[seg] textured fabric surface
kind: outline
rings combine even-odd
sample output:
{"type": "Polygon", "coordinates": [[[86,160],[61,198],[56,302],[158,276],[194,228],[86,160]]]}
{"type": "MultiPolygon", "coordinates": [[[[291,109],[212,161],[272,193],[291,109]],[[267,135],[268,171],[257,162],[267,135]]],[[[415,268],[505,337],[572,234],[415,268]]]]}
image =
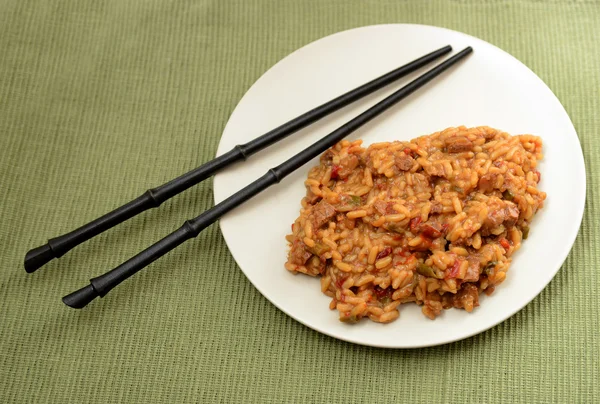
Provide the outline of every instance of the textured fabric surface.
{"type": "Polygon", "coordinates": [[[0,402],[60,403],[165,402],[556,402],[600,403],[599,263],[600,113],[599,36],[600,2],[580,0],[562,1],[361,1],[355,0],[237,1],[44,1],[0,0],[0,266],[0,402]],[[550,86],[568,111],[579,134],[586,162],[588,186],[586,213],[574,248],[557,276],[535,300],[509,320],[480,335],[445,346],[414,350],[388,350],[357,346],[324,336],[287,317],[257,292],[236,265],[215,225],[84,311],[66,309],[59,297],[86,284],[89,278],[115,266],[213,204],[211,180],[85,244],[31,276],[24,274],[22,262],[25,251],[80,225],[214,156],[223,127],[239,99],[254,81],[275,62],[301,46],[328,34],[358,26],[398,22],[423,23],[459,30],[491,42],[522,60],[550,86]]]}

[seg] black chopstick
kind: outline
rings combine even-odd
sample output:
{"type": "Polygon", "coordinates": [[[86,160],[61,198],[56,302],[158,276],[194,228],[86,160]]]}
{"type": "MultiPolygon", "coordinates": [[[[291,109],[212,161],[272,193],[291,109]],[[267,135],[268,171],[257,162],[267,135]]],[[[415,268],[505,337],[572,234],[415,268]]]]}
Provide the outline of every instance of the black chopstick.
{"type": "Polygon", "coordinates": [[[141,196],[114,210],[66,234],[50,239],[45,245],[32,249],[25,254],[24,265],[26,272],[32,273],[53,259],[60,257],[78,245],[95,236],[149,209],[158,207],[163,202],[208,178],[220,170],[236,162],[243,160],[261,150],[285,138],[303,128],[336,111],[395,81],[420,68],[452,50],[448,45],[413,61],[352,90],[305,113],[245,144],[235,146],[232,150],[158,187],[146,191],[141,196]]]}
{"type": "Polygon", "coordinates": [[[472,47],[467,47],[459,53],[433,68],[386,98],[275,168],[270,169],[266,174],[197,217],[187,221],[177,230],[114,269],[98,277],[91,279],[89,285],[64,297],[63,302],[68,306],[74,308],[83,308],[98,296],[103,297],[112,289],[137,272],[189,239],[194,238],[204,229],[228,212],[272,185],[278,183],[285,177],[334,145],[345,137],[421,87],[472,52],[472,47]]]}

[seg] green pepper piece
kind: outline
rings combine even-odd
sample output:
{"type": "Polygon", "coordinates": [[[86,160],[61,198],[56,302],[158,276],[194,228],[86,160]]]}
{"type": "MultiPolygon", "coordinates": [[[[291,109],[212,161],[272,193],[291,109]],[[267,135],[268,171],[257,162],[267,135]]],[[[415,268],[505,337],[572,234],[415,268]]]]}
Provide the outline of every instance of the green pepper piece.
{"type": "Polygon", "coordinates": [[[427,277],[431,277],[439,279],[443,279],[443,275],[442,271],[437,270],[432,267],[425,264],[420,263],[417,267],[417,272],[422,275],[427,277]]]}
{"type": "Polygon", "coordinates": [[[522,231],[522,239],[524,239],[524,240],[528,238],[529,233],[530,229],[529,227],[524,227],[522,231]]]}
{"type": "Polygon", "coordinates": [[[331,251],[331,248],[327,245],[318,242],[317,241],[313,247],[307,247],[307,250],[313,254],[319,256],[327,252],[331,251]]]}
{"type": "Polygon", "coordinates": [[[358,318],[356,315],[352,315],[350,316],[345,316],[340,318],[340,321],[345,322],[351,323],[355,323],[358,322],[359,319],[358,318]]]}
{"type": "Polygon", "coordinates": [[[503,199],[511,201],[514,199],[514,194],[509,190],[507,189],[502,193],[503,199]]]}
{"type": "Polygon", "coordinates": [[[391,222],[393,223],[388,223],[385,225],[388,230],[399,234],[404,234],[405,232],[405,228],[404,228],[397,223],[391,222]]]}
{"type": "Polygon", "coordinates": [[[379,300],[381,304],[385,306],[391,302],[391,298],[388,296],[384,296],[379,300]]]}
{"type": "Polygon", "coordinates": [[[490,275],[490,274],[497,264],[497,262],[495,261],[491,261],[487,263],[483,270],[483,271],[486,275],[490,275]]]}
{"type": "Polygon", "coordinates": [[[352,204],[358,206],[362,205],[362,201],[360,197],[355,195],[350,195],[351,201],[352,204]]]}
{"type": "Polygon", "coordinates": [[[340,202],[336,208],[337,212],[347,212],[352,210],[357,207],[362,205],[362,200],[359,196],[346,194],[341,194],[340,202]]]}

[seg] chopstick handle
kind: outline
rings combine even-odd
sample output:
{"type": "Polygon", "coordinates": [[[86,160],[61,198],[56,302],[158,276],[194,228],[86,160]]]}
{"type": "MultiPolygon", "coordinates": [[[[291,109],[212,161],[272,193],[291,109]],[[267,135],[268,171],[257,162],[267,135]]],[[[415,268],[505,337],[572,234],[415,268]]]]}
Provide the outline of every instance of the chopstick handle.
{"type": "Polygon", "coordinates": [[[195,238],[201,231],[216,221],[223,215],[277,182],[280,178],[273,170],[269,170],[266,174],[247,186],[192,220],[188,220],[178,229],[151,246],[112,270],[100,276],[90,280],[90,285],[63,297],[63,302],[67,305],[74,308],[82,308],[98,296],[103,297],[116,286],[159,258],[191,238],[195,238]]]}
{"type": "Polygon", "coordinates": [[[32,273],[51,260],[60,257],[78,245],[111,228],[151,208],[155,208],[173,196],[211,176],[221,169],[233,163],[244,159],[244,153],[240,145],[234,149],[169,182],[159,187],[148,190],[138,197],[122,206],[68,233],[48,240],[47,244],[28,251],[25,257],[24,264],[26,272],[32,273]]]}
{"type": "Polygon", "coordinates": [[[216,221],[220,217],[272,185],[279,182],[285,177],[345,137],[424,85],[472,52],[472,47],[467,48],[427,72],[310,146],[278,166],[269,170],[266,174],[247,186],[192,220],[186,221],[183,226],[148,248],[104,275],[91,279],[89,285],[64,297],[63,302],[71,308],[83,308],[98,296],[102,297],[119,284],[140,270],[187,240],[195,237],[205,228],[216,221]]]}
{"type": "Polygon", "coordinates": [[[25,272],[32,273],[53,259],[60,257],[78,245],[103,232],[149,209],[158,207],[161,203],[197,184],[229,165],[246,158],[330,114],[418,69],[452,50],[451,46],[445,46],[368,82],[293,119],[247,143],[236,146],[230,151],[173,180],[156,188],[148,190],[139,197],[91,222],[63,235],[51,239],[44,245],[28,251],[24,260],[25,272]]]}

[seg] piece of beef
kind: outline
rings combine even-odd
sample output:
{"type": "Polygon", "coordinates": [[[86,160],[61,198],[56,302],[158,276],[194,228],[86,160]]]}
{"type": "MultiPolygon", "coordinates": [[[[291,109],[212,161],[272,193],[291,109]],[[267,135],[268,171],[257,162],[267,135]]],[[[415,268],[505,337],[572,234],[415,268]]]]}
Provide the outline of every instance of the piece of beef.
{"type": "Polygon", "coordinates": [[[497,178],[498,174],[496,173],[485,173],[479,180],[479,188],[481,192],[488,192],[493,190],[497,181],[497,178]]]}
{"type": "Polygon", "coordinates": [[[402,153],[398,153],[395,157],[395,165],[399,170],[404,171],[409,171],[413,166],[415,161],[414,160],[411,156],[403,152],[402,153]]]}
{"type": "Polygon", "coordinates": [[[381,200],[378,200],[373,203],[373,205],[375,208],[381,215],[385,215],[394,214],[395,210],[393,208],[394,202],[385,202],[381,200]]]}
{"type": "Polygon", "coordinates": [[[292,264],[299,265],[305,265],[308,260],[312,255],[311,253],[306,250],[306,245],[300,240],[296,239],[292,244],[290,252],[290,260],[292,264]]]}
{"type": "Polygon", "coordinates": [[[431,203],[431,207],[430,214],[438,214],[442,212],[442,208],[443,208],[442,204],[439,202],[435,201],[431,203]]]}
{"type": "Polygon", "coordinates": [[[458,292],[454,296],[453,300],[453,304],[455,308],[463,308],[469,312],[474,308],[479,306],[479,291],[477,287],[472,283],[465,283],[458,292]]]}
{"type": "Polygon", "coordinates": [[[326,201],[322,200],[314,206],[312,214],[313,216],[313,224],[315,230],[319,228],[329,221],[336,213],[336,209],[326,201]]]}
{"type": "Polygon", "coordinates": [[[359,160],[357,156],[353,154],[351,154],[341,159],[337,169],[337,177],[342,180],[348,177],[359,164],[359,160]]]}
{"type": "Polygon", "coordinates": [[[518,219],[520,213],[518,208],[515,204],[509,203],[508,202],[508,206],[506,208],[506,215],[505,226],[514,226],[518,219]]]}
{"type": "Polygon", "coordinates": [[[435,162],[432,164],[424,167],[425,172],[429,175],[432,176],[441,177],[445,177],[446,173],[443,165],[441,164],[436,164],[435,162]]]}
{"type": "Polygon", "coordinates": [[[494,197],[488,201],[488,214],[482,225],[481,231],[483,236],[490,235],[492,230],[503,224],[506,226],[511,226],[515,224],[519,216],[519,209],[513,202],[504,201],[494,197]]]}
{"type": "Polygon", "coordinates": [[[468,265],[464,280],[466,282],[475,282],[479,280],[480,272],[480,266],[479,257],[472,255],[468,259],[468,265]]]}
{"type": "Polygon", "coordinates": [[[445,139],[445,143],[448,153],[458,153],[463,152],[472,151],[474,146],[472,142],[467,138],[463,136],[459,136],[455,137],[452,137],[445,139]]]}

